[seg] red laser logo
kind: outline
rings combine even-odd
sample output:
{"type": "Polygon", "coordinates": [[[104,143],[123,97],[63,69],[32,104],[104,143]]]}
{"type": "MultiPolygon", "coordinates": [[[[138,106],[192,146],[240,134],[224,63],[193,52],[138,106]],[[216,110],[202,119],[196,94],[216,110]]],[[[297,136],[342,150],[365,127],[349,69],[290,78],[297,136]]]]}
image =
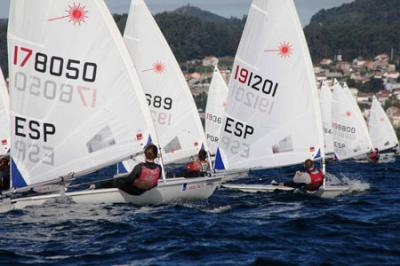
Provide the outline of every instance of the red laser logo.
{"type": "Polygon", "coordinates": [[[287,42],[282,42],[278,47],[278,49],[273,49],[265,50],[265,52],[275,52],[283,58],[287,58],[291,56],[292,55],[294,50],[292,45],[291,44],[287,42]]]}
{"type": "Polygon", "coordinates": [[[154,63],[152,68],[150,69],[143,70],[142,72],[154,71],[155,73],[160,75],[164,73],[165,71],[165,65],[160,61],[155,63],[154,63]]]}
{"type": "Polygon", "coordinates": [[[350,112],[346,112],[346,116],[351,117],[352,115],[352,113],[350,112]]]}
{"type": "Polygon", "coordinates": [[[77,25],[75,24],[81,25],[81,23],[85,23],[88,17],[87,15],[88,11],[87,11],[85,6],[84,6],[79,3],[78,4],[74,3],[71,7],[71,4],[66,11],[67,15],[48,19],[49,22],[51,22],[64,19],[69,19],[67,20],[75,25],[77,25]]]}

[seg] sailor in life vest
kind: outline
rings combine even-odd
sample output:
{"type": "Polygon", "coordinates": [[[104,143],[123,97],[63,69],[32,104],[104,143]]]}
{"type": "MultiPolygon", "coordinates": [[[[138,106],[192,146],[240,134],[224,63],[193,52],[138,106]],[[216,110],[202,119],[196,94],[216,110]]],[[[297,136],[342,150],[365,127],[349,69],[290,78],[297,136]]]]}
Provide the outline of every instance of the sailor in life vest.
{"type": "Polygon", "coordinates": [[[378,162],[380,157],[379,151],[376,147],[369,155],[369,160],[374,163],[377,163],[378,162]]]}
{"type": "Polygon", "coordinates": [[[9,162],[10,164],[9,157],[7,156],[5,156],[0,159],[0,195],[2,191],[10,189],[10,167],[9,162]]]}
{"type": "Polygon", "coordinates": [[[209,163],[207,159],[207,152],[203,149],[201,149],[198,154],[198,158],[190,163],[186,164],[186,173],[183,175],[186,177],[196,177],[205,176],[207,175],[209,170],[210,170],[209,163]]]}
{"type": "Polygon", "coordinates": [[[145,157],[145,162],[137,164],[129,175],[120,178],[116,178],[110,181],[106,182],[99,186],[91,185],[89,189],[102,188],[117,188],[124,191],[129,194],[134,195],[140,195],[149,190],[150,190],[158,185],[158,181],[161,177],[162,169],[160,165],[155,163],[155,159],[157,158],[158,154],[158,150],[156,146],[151,144],[146,147],[144,151],[145,157]]]}
{"type": "Polygon", "coordinates": [[[284,186],[296,188],[304,189],[308,191],[313,191],[317,190],[323,185],[324,177],[323,172],[319,169],[314,167],[314,164],[312,160],[308,159],[307,159],[304,164],[305,172],[302,172],[298,171],[293,178],[293,180],[288,182],[278,184],[284,186]]]}

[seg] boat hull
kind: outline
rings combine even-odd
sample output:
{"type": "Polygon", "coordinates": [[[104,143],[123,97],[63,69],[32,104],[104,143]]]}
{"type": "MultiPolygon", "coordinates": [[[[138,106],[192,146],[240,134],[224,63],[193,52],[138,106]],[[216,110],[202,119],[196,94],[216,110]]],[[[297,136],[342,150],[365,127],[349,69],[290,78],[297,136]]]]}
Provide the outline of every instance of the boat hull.
{"type": "Polygon", "coordinates": [[[237,190],[248,193],[260,193],[262,192],[267,193],[271,193],[277,191],[284,191],[288,192],[289,191],[299,193],[303,193],[309,195],[316,196],[322,198],[334,198],[338,196],[346,194],[351,192],[350,186],[345,185],[331,186],[327,186],[316,191],[311,192],[311,191],[304,192],[304,191],[284,186],[264,185],[260,185],[230,184],[223,184],[222,187],[228,189],[237,190]]]}
{"type": "Polygon", "coordinates": [[[138,196],[134,196],[115,188],[90,190],[60,194],[62,193],[39,196],[19,198],[4,203],[6,209],[22,209],[31,206],[39,206],[53,200],[64,198],[74,203],[83,204],[104,204],[129,203],[137,206],[158,205],[172,203],[189,202],[208,199],[214,192],[221,181],[221,177],[202,177],[187,179],[181,178],[167,179],[167,181],[161,181],[157,187],[138,196]]]}
{"type": "Polygon", "coordinates": [[[249,176],[249,171],[248,169],[244,169],[242,170],[233,170],[231,171],[227,170],[220,173],[222,175],[223,175],[222,179],[222,183],[229,182],[227,181],[232,181],[241,179],[246,178],[249,176]]]}

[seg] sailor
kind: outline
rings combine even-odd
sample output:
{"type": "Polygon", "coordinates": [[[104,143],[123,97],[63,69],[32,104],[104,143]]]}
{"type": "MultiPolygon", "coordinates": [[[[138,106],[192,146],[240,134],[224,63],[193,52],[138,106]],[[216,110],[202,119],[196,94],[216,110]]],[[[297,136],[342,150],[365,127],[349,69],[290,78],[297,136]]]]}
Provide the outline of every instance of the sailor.
{"type": "Polygon", "coordinates": [[[377,163],[378,162],[380,157],[379,151],[376,147],[369,155],[369,160],[374,163],[377,163]]]}
{"type": "Polygon", "coordinates": [[[160,165],[154,162],[158,155],[158,150],[156,146],[152,144],[146,146],[144,151],[145,157],[145,162],[137,165],[135,167],[129,175],[124,177],[114,179],[114,180],[106,182],[96,187],[93,183],[90,187],[90,189],[101,188],[117,188],[124,191],[129,194],[134,195],[140,195],[149,190],[150,190],[158,185],[158,181],[161,177],[162,169],[160,165]]]}
{"type": "Polygon", "coordinates": [[[0,159],[0,191],[8,190],[10,187],[10,170],[9,159],[8,157],[4,157],[0,159]]]}
{"type": "Polygon", "coordinates": [[[323,184],[324,179],[324,175],[322,171],[319,169],[314,167],[314,164],[312,160],[308,159],[304,162],[304,166],[305,172],[302,172],[298,171],[293,178],[293,180],[288,182],[277,184],[279,183],[275,183],[274,185],[278,185],[290,187],[303,189],[309,191],[315,191],[319,189],[323,184]]]}
{"type": "Polygon", "coordinates": [[[201,149],[198,154],[197,159],[187,164],[186,165],[186,173],[183,175],[186,177],[196,177],[205,176],[207,175],[209,170],[210,170],[209,163],[207,159],[207,152],[203,149],[201,149]]]}

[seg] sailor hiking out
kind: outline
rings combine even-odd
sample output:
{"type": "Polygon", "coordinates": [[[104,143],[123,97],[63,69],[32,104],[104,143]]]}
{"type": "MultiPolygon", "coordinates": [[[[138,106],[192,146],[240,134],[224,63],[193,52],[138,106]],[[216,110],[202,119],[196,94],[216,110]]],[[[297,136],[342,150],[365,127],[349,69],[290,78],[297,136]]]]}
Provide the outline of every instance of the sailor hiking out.
{"type": "Polygon", "coordinates": [[[100,188],[117,188],[124,191],[129,194],[134,195],[140,195],[149,190],[150,190],[158,185],[158,180],[161,178],[162,170],[161,166],[154,162],[158,155],[158,148],[153,144],[146,146],[144,151],[145,157],[145,162],[137,164],[129,175],[112,180],[104,182],[96,187],[93,183],[90,187],[91,189],[100,188]]]}
{"type": "Polygon", "coordinates": [[[295,176],[294,176],[292,181],[281,183],[280,184],[276,183],[274,184],[278,185],[302,189],[309,191],[315,191],[319,189],[323,184],[324,180],[324,176],[323,172],[319,169],[315,167],[313,161],[309,159],[307,159],[304,164],[304,166],[305,172],[299,172],[301,171],[296,172],[295,176]]]}

